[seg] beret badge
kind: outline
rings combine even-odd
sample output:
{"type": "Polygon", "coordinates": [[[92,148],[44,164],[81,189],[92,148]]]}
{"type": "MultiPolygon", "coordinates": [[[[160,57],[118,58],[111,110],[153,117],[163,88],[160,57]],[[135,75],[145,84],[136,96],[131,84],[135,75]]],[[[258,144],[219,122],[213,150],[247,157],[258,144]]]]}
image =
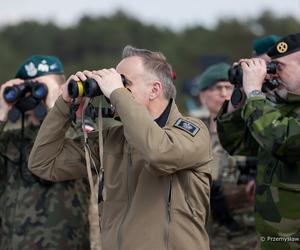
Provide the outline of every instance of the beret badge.
{"type": "Polygon", "coordinates": [[[285,42],[281,42],[279,43],[278,43],[276,47],[278,52],[281,53],[285,53],[288,49],[288,44],[285,42]]]}

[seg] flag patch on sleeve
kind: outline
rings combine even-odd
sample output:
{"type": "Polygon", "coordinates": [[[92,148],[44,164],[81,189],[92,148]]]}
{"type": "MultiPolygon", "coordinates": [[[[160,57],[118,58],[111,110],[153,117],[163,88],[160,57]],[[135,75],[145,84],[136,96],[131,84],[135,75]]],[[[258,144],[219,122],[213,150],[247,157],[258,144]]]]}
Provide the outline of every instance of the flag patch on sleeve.
{"type": "Polygon", "coordinates": [[[175,122],[174,127],[178,128],[184,131],[193,136],[194,136],[199,132],[200,128],[194,124],[189,121],[187,121],[181,118],[180,118],[175,122]]]}

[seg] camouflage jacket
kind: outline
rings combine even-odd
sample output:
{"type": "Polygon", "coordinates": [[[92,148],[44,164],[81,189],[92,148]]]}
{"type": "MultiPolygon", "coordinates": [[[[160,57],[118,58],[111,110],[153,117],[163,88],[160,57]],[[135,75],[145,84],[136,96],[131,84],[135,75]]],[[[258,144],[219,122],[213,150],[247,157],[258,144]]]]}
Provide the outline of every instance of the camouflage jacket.
{"type": "Polygon", "coordinates": [[[292,93],[288,93],[287,100],[275,103],[271,103],[265,97],[254,97],[248,98],[243,108],[230,113],[226,113],[228,102],[224,104],[217,117],[218,133],[223,147],[231,154],[256,155],[258,159],[256,197],[255,205],[256,213],[256,223],[257,231],[263,236],[261,244],[263,249],[291,249],[292,246],[299,250],[300,244],[300,153],[300,96],[292,93]],[[283,242],[273,241],[267,237],[279,237],[277,236],[292,237],[290,241],[283,242]]]}
{"type": "Polygon", "coordinates": [[[13,130],[3,131],[4,123],[0,123],[0,217],[1,221],[0,228],[0,250],[57,250],[74,249],[83,250],[90,249],[89,236],[88,210],[89,202],[89,189],[87,180],[81,179],[56,183],[41,180],[29,172],[27,165],[29,154],[38,131],[38,127],[26,127],[24,131],[24,140],[21,139],[21,130],[13,130]]]}
{"type": "Polygon", "coordinates": [[[237,155],[229,155],[227,151],[223,148],[220,142],[218,134],[216,128],[213,126],[209,126],[211,125],[209,119],[201,118],[201,119],[205,124],[209,130],[210,135],[212,144],[213,159],[210,163],[211,168],[212,172],[212,176],[213,180],[220,180],[224,183],[228,183],[237,184],[239,175],[239,171],[238,166],[246,166],[248,157],[237,155]]]}

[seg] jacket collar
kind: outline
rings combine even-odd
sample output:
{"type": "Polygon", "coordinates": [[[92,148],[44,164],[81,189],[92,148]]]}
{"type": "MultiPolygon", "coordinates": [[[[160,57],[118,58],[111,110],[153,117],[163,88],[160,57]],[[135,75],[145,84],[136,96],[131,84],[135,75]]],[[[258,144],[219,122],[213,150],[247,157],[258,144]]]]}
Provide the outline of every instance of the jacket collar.
{"type": "Polygon", "coordinates": [[[179,111],[177,106],[174,100],[172,98],[172,102],[170,114],[167,122],[167,126],[168,124],[172,124],[173,125],[176,121],[178,118],[182,117],[182,115],[179,111]]]}
{"type": "Polygon", "coordinates": [[[287,102],[300,102],[300,95],[293,92],[288,92],[287,95],[287,102]]]}
{"type": "Polygon", "coordinates": [[[170,100],[167,106],[161,115],[156,119],[155,118],[155,122],[161,127],[164,127],[165,126],[169,116],[171,108],[172,102],[171,100],[170,100]]]}
{"type": "Polygon", "coordinates": [[[176,104],[174,100],[172,99],[171,99],[168,105],[164,111],[155,121],[160,127],[162,127],[166,126],[166,125],[171,123],[175,123],[175,122],[178,118],[182,116],[178,109],[176,104]]]}
{"type": "Polygon", "coordinates": [[[276,104],[284,104],[289,103],[300,102],[300,95],[293,92],[286,91],[281,93],[276,91],[275,90],[275,95],[266,97],[270,100],[270,101],[276,104]]]}

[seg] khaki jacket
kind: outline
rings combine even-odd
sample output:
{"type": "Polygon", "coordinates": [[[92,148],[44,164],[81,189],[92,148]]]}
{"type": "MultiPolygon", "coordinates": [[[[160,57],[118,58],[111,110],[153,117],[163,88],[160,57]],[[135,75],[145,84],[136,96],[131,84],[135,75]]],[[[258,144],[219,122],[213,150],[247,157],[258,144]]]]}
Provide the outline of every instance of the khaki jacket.
{"type": "MultiPolygon", "coordinates": [[[[209,241],[205,227],[209,211],[209,198],[211,177],[208,165],[212,157],[209,134],[205,125],[199,119],[182,117],[173,101],[166,125],[161,129],[148,113],[144,106],[138,104],[131,93],[124,88],[114,91],[111,96],[111,101],[120,116],[123,124],[104,130],[104,181],[105,195],[101,215],[102,250],[165,250],[169,249],[188,250],[202,250],[209,249],[209,241]]],[[[46,118],[41,128],[30,156],[29,165],[31,171],[42,178],[57,181],[76,178],[86,174],[84,152],[80,143],[64,139],[64,134],[70,123],[68,116],[69,107],[60,97],[46,118]]],[[[91,145],[95,162],[99,162],[98,147],[91,145]]]]}

